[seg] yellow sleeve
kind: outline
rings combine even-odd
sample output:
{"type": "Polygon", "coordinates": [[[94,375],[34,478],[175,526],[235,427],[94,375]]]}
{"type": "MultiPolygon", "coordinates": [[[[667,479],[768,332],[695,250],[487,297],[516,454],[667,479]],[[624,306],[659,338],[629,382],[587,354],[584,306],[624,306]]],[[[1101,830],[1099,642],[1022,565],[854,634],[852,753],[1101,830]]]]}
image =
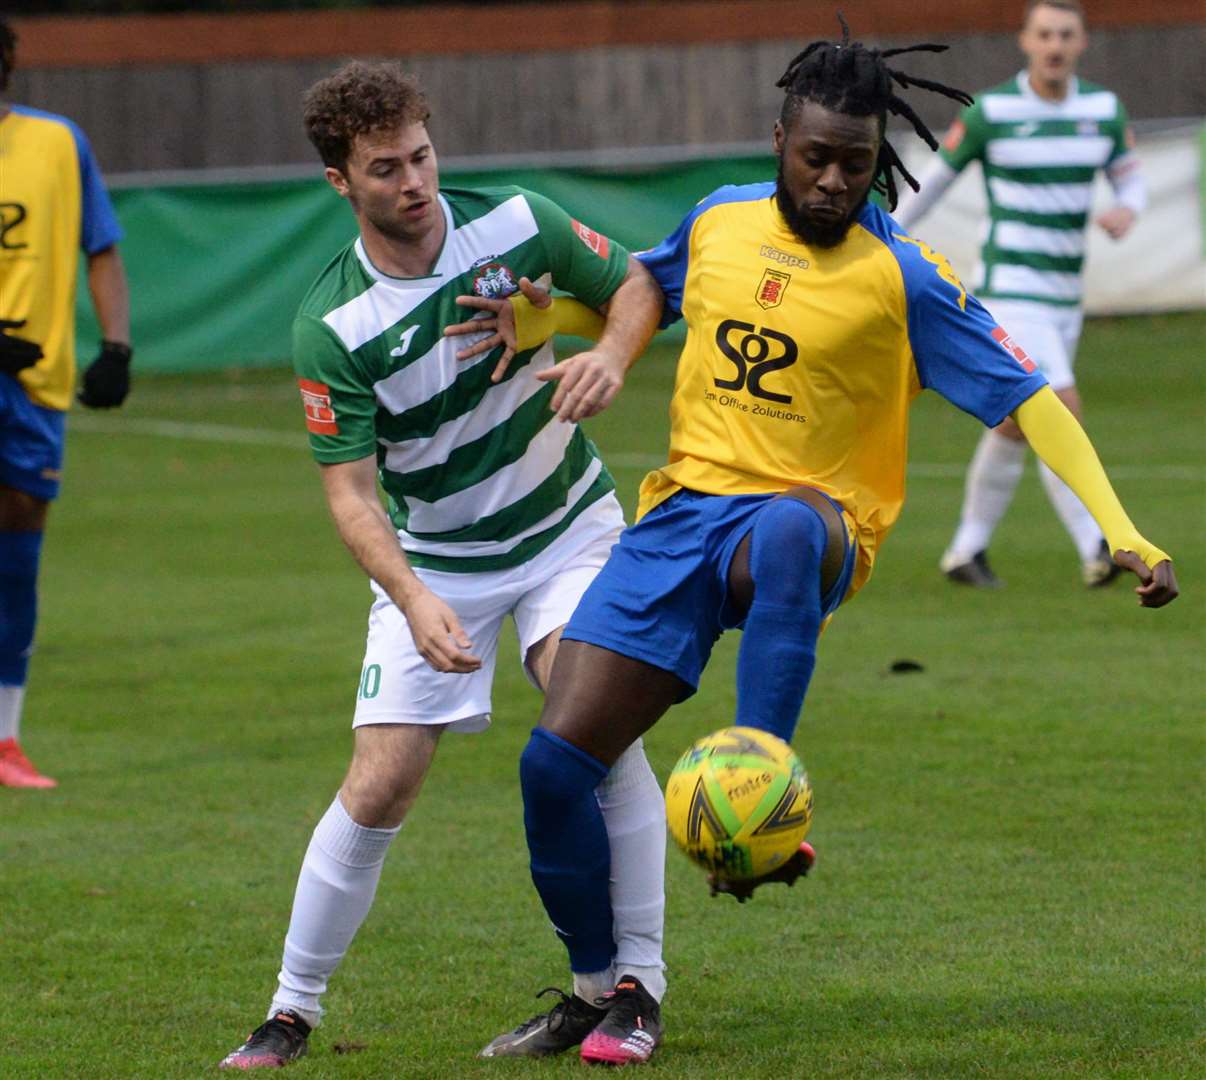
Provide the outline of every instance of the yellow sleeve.
{"type": "Polygon", "coordinates": [[[1170,557],[1143,537],[1130,520],[1114,491],[1086,433],[1063,403],[1049,387],[1044,387],[1015,410],[1014,418],[1037,454],[1076,494],[1097,521],[1106,537],[1111,552],[1122,550],[1135,552],[1150,569],[1170,557]]]}
{"type": "Polygon", "coordinates": [[[604,316],[578,301],[567,297],[555,298],[549,308],[537,309],[519,292],[509,297],[515,321],[517,341],[517,351],[532,349],[542,344],[556,333],[570,334],[596,341],[601,337],[605,323],[604,316]]]}

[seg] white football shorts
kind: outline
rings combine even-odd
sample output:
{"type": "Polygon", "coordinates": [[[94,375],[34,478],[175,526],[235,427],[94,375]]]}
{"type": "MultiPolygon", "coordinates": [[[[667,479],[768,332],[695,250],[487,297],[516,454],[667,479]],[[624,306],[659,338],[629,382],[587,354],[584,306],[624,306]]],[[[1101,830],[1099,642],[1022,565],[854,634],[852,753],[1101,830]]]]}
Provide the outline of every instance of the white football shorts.
{"type": "Polygon", "coordinates": [[[374,581],[372,586],[376,598],[370,611],[365,657],[357,693],[353,727],[376,724],[439,724],[460,732],[481,732],[490,725],[491,693],[500,633],[508,615],[514,619],[523,658],[532,646],[566,623],[584,592],[605,562],[624,525],[623,512],[613,492],[583,511],[565,533],[530,561],[509,569],[485,572],[453,573],[415,568],[418,578],[453,608],[483,665],[475,672],[466,674],[437,672],[418,653],[404,615],[374,581]]]}
{"type": "Polygon", "coordinates": [[[1083,311],[1078,307],[1063,307],[1030,301],[999,299],[992,299],[985,302],[995,319],[1027,353],[1046,377],[1053,390],[1065,389],[1074,385],[1073,366],[1083,323],[1083,311]]]}

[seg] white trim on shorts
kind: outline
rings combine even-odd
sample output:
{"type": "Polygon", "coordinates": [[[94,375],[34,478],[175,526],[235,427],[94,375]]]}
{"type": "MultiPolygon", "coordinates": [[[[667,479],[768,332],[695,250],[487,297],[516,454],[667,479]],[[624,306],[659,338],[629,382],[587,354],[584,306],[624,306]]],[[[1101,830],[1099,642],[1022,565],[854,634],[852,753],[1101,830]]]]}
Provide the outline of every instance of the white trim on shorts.
{"type": "Polygon", "coordinates": [[[985,301],[994,318],[1027,353],[1047,379],[1053,390],[1065,389],[1075,385],[1073,370],[1075,357],[1083,323],[1083,310],[1078,307],[1065,307],[1024,300],[992,299],[985,301]]]}
{"type": "Polygon", "coordinates": [[[483,664],[477,671],[466,674],[435,672],[418,653],[404,616],[375,581],[371,584],[376,598],[370,610],[365,655],[358,687],[353,727],[375,724],[447,725],[449,730],[471,733],[485,730],[491,721],[491,696],[499,637],[507,616],[514,619],[524,661],[530,648],[566,623],[584,592],[605,562],[624,525],[623,512],[613,492],[584,510],[562,536],[525,564],[503,570],[458,574],[415,567],[416,576],[454,609],[483,664]]]}

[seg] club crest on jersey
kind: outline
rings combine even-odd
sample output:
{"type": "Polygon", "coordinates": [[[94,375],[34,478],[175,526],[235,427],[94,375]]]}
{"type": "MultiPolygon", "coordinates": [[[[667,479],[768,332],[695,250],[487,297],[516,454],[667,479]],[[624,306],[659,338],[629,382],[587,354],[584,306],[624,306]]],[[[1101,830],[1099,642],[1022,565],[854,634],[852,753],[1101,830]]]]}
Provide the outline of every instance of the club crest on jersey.
{"type": "Polygon", "coordinates": [[[995,341],[1011,355],[1028,374],[1036,370],[1036,365],[1021,346],[1012,339],[1006,330],[998,325],[992,330],[991,335],[995,341]]]}
{"type": "Polygon", "coordinates": [[[302,399],[307,430],[313,434],[326,435],[339,435],[339,430],[335,413],[333,409],[329,387],[325,384],[300,377],[298,381],[302,399]]]}
{"type": "Polygon", "coordinates": [[[791,279],[789,273],[769,268],[765,268],[754,297],[756,301],[765,311],[779,306],[782,302],[784,293],[791,279]]]}
{"type": "Polygon", "coordinates": [[[473,267],[474,273],[472,288],[473,294],[486,299],[501,299],[509,296],[518,291],[518,286],[513,272],[504,264],[491,258],[478,261],[473,267]]]}
{"type": "Polygon", "coordinates": [[[609,242],[608,238],[575,219],[571,219],[572,225],[576,234],[588,249],[603,259],[607,259],[609,255],[609,242]]]}

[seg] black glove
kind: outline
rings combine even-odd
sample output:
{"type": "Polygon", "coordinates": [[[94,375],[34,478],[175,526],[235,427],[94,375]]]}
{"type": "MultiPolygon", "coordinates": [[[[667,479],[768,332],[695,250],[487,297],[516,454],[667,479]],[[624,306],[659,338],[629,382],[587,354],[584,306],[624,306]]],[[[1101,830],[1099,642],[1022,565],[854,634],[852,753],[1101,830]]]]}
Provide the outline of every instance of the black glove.
{"type": "Polygon", "coordinates": [[[38,344],[23,338],[9,335],[7,331],[19,328],[25,324],[25,320],[8,320],[0,319],[0,371],[14,376],[20,371],[31,366],[43,357],[43,351],[38,344]]]}
{"type": "Polygon", "coordinates": [[[110,408],[120,406],[124,401],[129,391],[130,382],[129,367],[133,349],[127,344],[102,340],[100,353],[84,373],[82,386],[78,394],[78,400],[86,406],[93,408],[110,408]]]}

